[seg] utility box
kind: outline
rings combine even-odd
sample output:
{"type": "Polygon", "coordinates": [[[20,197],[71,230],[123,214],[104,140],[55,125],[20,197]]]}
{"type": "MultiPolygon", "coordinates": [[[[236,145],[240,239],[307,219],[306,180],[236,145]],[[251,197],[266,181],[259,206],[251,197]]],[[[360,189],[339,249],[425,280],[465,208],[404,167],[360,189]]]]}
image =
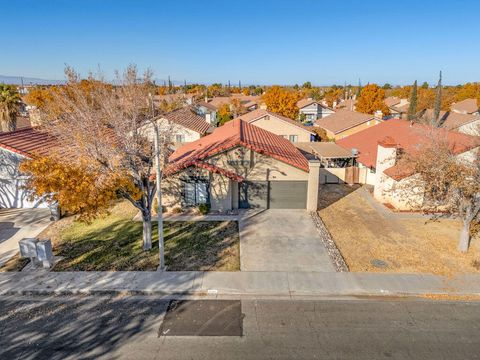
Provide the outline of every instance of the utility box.
{"type": "Polygon", "coordinates": [[[52,240],[48,239],[46,240],[42,240],[37,242],[36,244],[37,260],[41,262],[44,268],[49,268],[53,266],[54,259],[53,254],[51,241],[52,240]]]}
{"type": "Polygon", "coordinates": [[[30,258],[32,259],[37,257],[37,244],[38,240],[34,238],[24,238],[19,241],[20,257],[23,258],[30,258]]]}

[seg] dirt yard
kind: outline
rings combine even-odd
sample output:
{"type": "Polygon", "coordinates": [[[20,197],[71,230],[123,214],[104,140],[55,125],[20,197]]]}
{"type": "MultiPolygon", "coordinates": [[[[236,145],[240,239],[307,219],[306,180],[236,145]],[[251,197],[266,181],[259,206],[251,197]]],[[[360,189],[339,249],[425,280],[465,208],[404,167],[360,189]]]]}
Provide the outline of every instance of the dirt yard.
{"type": "MultiPolygon", "coordinates": [[[[472,240],[470,250],[464,255],[457,250],[457,243],[460,230],[460,224],[458,220],[445,219],[434,221],[416,214],[393,213],[377,203],[364,188],[352,189],[344,185],[328,185],[336,195],[334,200],[318,212],[324,221],[346,261],[351,271],[358,271],[412,273],[416,272],[449,275],[454,275],[458,273],[480,273],[480,241],[478,237],[472,240]],[[344,194],[343,198],[337,194],[344,194]]],[[[327,187],[321,191],[329,191],[327,187]]]]}

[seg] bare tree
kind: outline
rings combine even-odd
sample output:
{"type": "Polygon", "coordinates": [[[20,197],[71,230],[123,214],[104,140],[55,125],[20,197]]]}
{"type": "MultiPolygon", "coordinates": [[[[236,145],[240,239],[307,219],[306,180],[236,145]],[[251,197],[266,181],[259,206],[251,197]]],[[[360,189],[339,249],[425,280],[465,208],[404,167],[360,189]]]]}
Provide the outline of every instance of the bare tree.
{"type": "MultiPolygon", "coordinates": [[[[131,202],[141,213],[143,224],[143,246],[145,250],[152,249],[152,224],[151,214],[156,188],[153,179],[155,175],[155,151],[151,129],[153,115],[159,115],[152,112],[151,96],[152,90],[151,72],[147,71],[141,78],[135,65],[130,65],[121,76],[117,72],[114,85],[107,83],[101,74],[96,76],[90,75],[88,80],[80,80],[80,76],[72,68],[66,67],[67,85],[52,94],[54,100],[51,107],[46,109],[48,120],[44,122],[46,130],[54,135],[60,144],[69,149],[66,161],[84,165],[87,159],[96,175],[96,183],[99,188],[108,184],[112,176],[124,176],[133,186],[123,186],[113,189],[117,194],[131,202]]],[[[160,170],[163,168],[169,153],[173,128],[168,123],[157,127],[158,131],[160,170]]],[[[156,175],[156,181],[161,181],[162,173],[156,175]]]]}
{"type": "MultiPolygon", "coordinates": [[[[447,139],[446,131],[438,130],[424,135],[426,140],[413,151],[402,154],[397,167],[401,170],[415,175],[409,177],[404,183],[405,189],[400,185],[392,190],[414,200],[419,195],[423,197],[423,201],[421,205],[422,210],[427,213],[438,213],[451,216],[457,216],[463,223],[458,245],[458,249],[463,252],[468,251],[470,240],[470,230],[473,221],[479,218],[480,204],[480,157],[478,148],[459,154],[457,148],[460,144],[454,144],[447,139]]],[[[477,140],[472,138],[472,143],[477,140]]]]}

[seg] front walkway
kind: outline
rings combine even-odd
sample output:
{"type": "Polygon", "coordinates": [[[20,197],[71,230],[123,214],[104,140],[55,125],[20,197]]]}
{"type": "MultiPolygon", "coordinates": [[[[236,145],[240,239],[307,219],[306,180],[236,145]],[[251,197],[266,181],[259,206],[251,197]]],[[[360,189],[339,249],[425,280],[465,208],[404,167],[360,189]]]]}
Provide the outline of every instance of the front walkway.
{"type": "Polygon", "coordinates": [[[269,209],[240,220],[239,226],[240,230],[240,262],[242,271],[286,271],[331,272],[335,271],[326,249],[320,239],[319,234],[308,212],[304,210],[277,210],[269,209]]]}
{"type": "Polygon", "coordinates": [[[48,209],[38,208],[40,209],[0,209],[0,265],[4,263],[18,252],[18,242],[23,238],[34,238],[50,224],[50,210],[48,209]]]}

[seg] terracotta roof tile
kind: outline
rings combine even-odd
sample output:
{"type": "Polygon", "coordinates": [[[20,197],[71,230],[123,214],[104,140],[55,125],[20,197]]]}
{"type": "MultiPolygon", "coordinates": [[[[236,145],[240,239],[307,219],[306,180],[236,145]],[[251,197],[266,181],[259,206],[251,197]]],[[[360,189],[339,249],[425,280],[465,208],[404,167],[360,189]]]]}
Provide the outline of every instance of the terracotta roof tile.
{"type": "Polygon", "coordinates": [[[164,118],[172,122],[203,135],[207,133],[210,128],[210,124],[201,116],[197,114],[191,106],[187,106],[176,110],[161,116],[160,118],[164,118]]]}
{"type": "Polygon", "coordinates": [[[444,129],[435,129],[426,125],[412,124],[408,121],[399,119],[391,119],[344,138],[337,141],[337,144],[349,150],[354,148],[358,150],[357,161],[368,167],[376,168],[377,150],[378,143],[388,138],[388,143],[394,143],[405,151],[413,151],[419,144],[423,143],[428,139],[426,135],[430,132],[445,134],[455,153],[458,154],[465,152],[480,145],[480,138],[444,129]]]}
{"type": "Polygon", "coordinates": [[[31,158],[37,155],[40,156],[48,154],[50,150],[51,150],[59,145],[55,137],[37,128],[27,127],[12,132],[0,133],[0,148],[3,148],[19,154],[26,157],[31,158]]]}
{"type": "Polygon", "coordinates": [[[176,172],[197,162],[202,161],[212,156],[236,147],[241,146],[248,148],[256,152],[261,153],[308,172],[308,161],[294,145],[288,140],[239,119],[235,119],[216,129],[213,133],[193,142],[186,144],[175,151],[169,158],[170,164],[167,173],[176,172]]]}

